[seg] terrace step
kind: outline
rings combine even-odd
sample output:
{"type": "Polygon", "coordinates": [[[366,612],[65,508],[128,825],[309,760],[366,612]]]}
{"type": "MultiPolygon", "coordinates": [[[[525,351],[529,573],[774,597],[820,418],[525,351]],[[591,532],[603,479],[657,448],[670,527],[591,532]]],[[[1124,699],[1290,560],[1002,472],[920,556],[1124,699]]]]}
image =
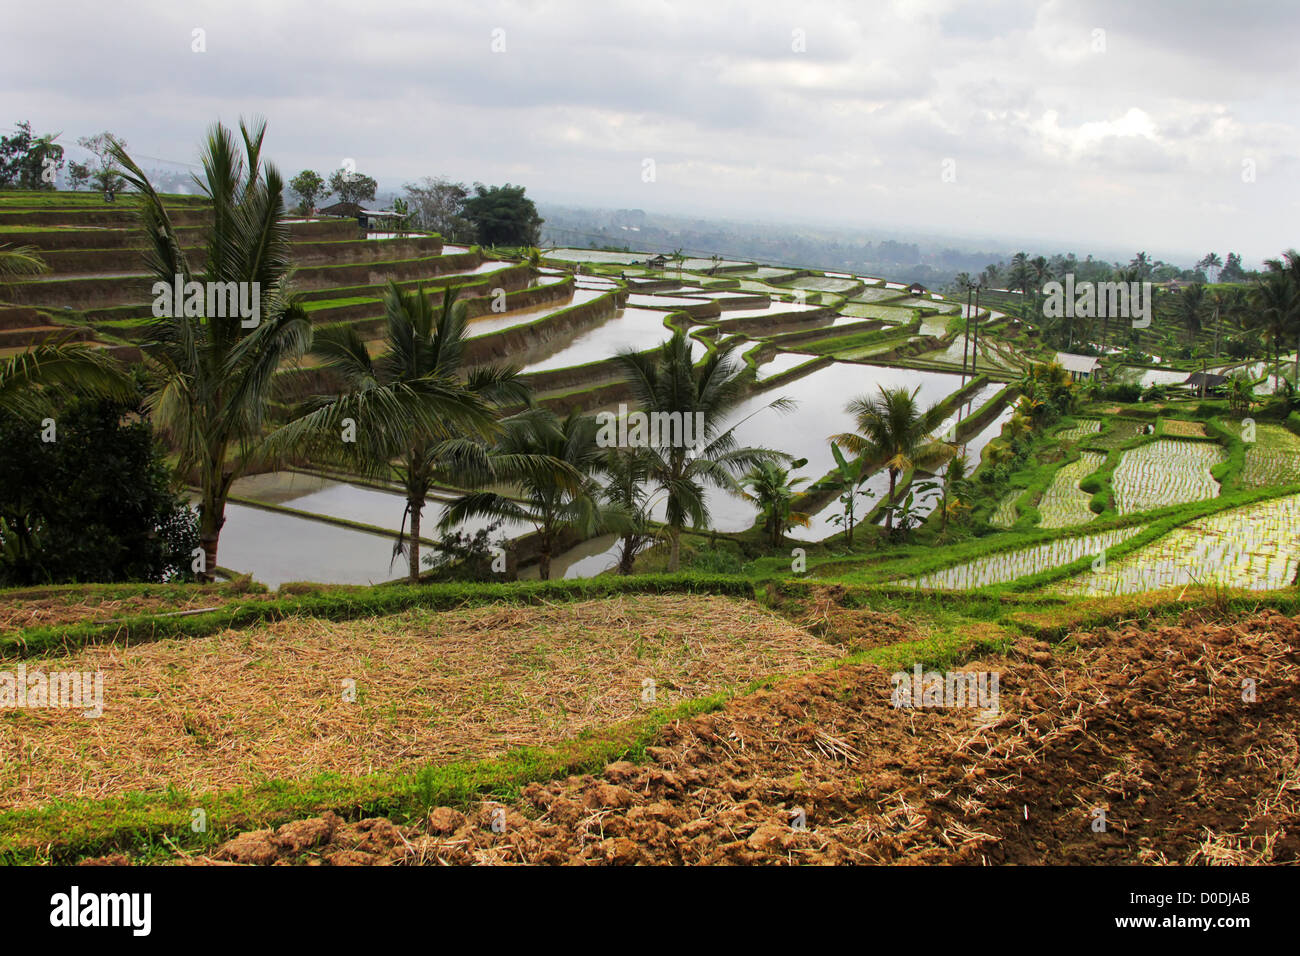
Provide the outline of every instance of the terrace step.
{"type": "Polygon", "coordinates": [[[61,340],[84,341],[93,337],[93,333],[90,329],[61,326],[42,325],[21,329],[0,330],[0,347],[13,348],[36,345],[50,339],[61,340]]]}

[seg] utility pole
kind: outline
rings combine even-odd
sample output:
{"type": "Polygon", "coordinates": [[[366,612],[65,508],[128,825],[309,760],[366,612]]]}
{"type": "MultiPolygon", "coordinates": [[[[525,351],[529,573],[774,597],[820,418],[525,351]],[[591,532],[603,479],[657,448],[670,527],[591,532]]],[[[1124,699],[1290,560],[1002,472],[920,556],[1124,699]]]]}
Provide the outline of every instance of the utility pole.
{"type": "Polygon", "coordinates": [[[962,381],[964,386],[967,367],[967,352],[970,341],[971,309],[971,305],[973,286],[969,281],[965,283],[967,294],[964,331],[963,338],[963,350],[962,381]]]}

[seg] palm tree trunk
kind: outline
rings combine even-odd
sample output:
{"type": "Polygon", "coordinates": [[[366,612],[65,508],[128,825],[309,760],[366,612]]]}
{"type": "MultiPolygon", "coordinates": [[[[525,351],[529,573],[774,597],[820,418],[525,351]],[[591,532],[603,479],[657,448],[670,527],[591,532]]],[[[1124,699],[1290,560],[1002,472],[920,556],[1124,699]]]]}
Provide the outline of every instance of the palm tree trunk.
{"type": "Polygon", "coordinates": [[[633,547],[634,535],[625,535],[622,539],[622,550],[620,554],[619,569],[619,575],[631,575],[635,558],[633,551],[633,547]]]}
{"type": "Polygon", "coordinates": [[[421,521],[421,514],[424,503],[423,498],[413,498],[408,500],[410,511],[411,539],[408,551],[409,564],[408,569],[408,581],[412,584],[419,584],[419,564],[421,521]]]}
{"type": "Polygon", "coordinates": [[[220,530],[224,522],[224,501],[205,498],[201,508],[199,541],[204,555],[204,570],[197,576],[202,583],[211,583],[215,578],[215,571],[217,567],[218,547],[220,530]]]}
{"type": "Polygon", "coordinates": [[[539,576],[540,580],[550,580],[552,553],[552,544],[549,535],[544,535],[541,540],[540,544],[539,561],[539,576]]]}
{"type": "Polygon", "coordinates": [[[680,560],[680,528],[672,528],[670,532],[670,547],[669,572],[675,572],[679,570],[680,560]]]}
{"type": "Polygon", "coordinates": [[[888,508],[886,516],[887,521],[886,528],[888,532],[892,532],[893,527],[894,505],[894,500],[896,480],[896,472],[892,467],[889,471],[889,489],[888,508]]]}

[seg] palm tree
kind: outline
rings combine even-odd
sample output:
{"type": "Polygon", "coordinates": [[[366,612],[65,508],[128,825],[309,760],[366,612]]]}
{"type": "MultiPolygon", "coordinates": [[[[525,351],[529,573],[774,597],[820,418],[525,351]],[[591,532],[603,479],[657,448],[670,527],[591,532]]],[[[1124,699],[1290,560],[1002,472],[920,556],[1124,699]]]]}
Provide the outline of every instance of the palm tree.
{"type": "Polygon", "coordinates": [[[1300,388],[1300,251],[1293,248],[1283,253],[1282,257],[1265,260],[1266,268],[1272,273],[1279,273],[1287,276],[1292,288],[1292,309],[1288,323],[1290,330],[1296,337],[1297,351],[1295,370],[1295,385],[1300,388]]]}
{"type": "Polygon", "coordinates": [[[163,202],[144,173],[121,144],[113,141],[109,150],[138,194],[140,217],[147,244],[145,258],[149,271],[170,289],[174,281],[233,282],[258,291],[260,322],[247,328],[240,316],[174,315],[159,318],[148,327],[142,348],[154,387],[146,402],[161,432],[179,447],[181,467],[197,471],[200,494],[200,541],[206,558],[202,578],[210,580],[217,563],[218,543],[230,486],[259,452],[264,436],[267,402],[274,373],[283,362],[300,356],[311,340],[311,321],[299,303],[288,296],[287,279],[290,262],[289,228],[284,222],[283,179],[275,167],[260,160],[266,124],[259,121],[251,131],[241,120],[243,157],[231,131],[219,122],[210,129],[202,154],[204,177],[196,180],[212,205],[202,266],[191,265],[163,202]]]}
{"type": "Polygon", "coordinates": [[[637,446],[625,448],[611,448],[606,450],[603,468],[606,478],[603,497],[608,504],[626,516],[627,528],[622,532],[617,572],[624,576],[632,573],[637,555],[654,539],[649,510],[649,489],[650,469],[655,457],[645,448],[637,446]]]}
{"type": "Polygon", "coordinates": [[[1222,260],[1216,252],[1209,252],[1197,263],[1197,267],[1205,271],[1209,282],[1214,283],[1223,264],[1222,260]]]}
{"type": "Polygon", "coordinates": [[[1207,303],[1205,286],[1199,283],[1194,283],[1183,288],[1175,300],[1174,307],[1175,314],[1187,330],[1189,347],[1194,343],[1196,334],[1202,328],[1202,320],[1207,308],[1207,303]]]}
{"type": "Polygon", "coordinates": [[[340,394],[310,399],[302,415],[275,433],[270,444],[275,451],[312,451],[341,458],[363,473],[387,479],[395,474],[405,493],[406,504],[398,550],[407,550],[409,582],[418,582],[422,513],[434,483],[470,473],[491,478],[494,464],[519,466],[502,457],[489,464],[485,444],[499,433],[498,415],[503,406],[526,403],[530,395],[516,368],[478,367],[467,373],[462,369],[466,328],[466,303],[457,301],[457,287],[445,288],[439,309],[421,287],[407,292],[391,280],[384,295],[386,350],[373,360],[356,326],[345,324],[323,328],[316,333],[312,352],[343,381],[340,394]],[[403,532],[410,517],[409,547],[403,532]]]}
{"type": "Polygon", "coordinates": [[[1214,326],[1214,342],[1213,359],[1217,362],[1219,351],[1221,324],[1222,317],[1229,308],[1232,297],[1232,291],[1221,287],[1217,287],[1209,291],[1207,298],[1208,307],[1212,310],[1214,326]]]}
{"type": "Polygon", "coordinates": [[[39,254],[39,250],[32,245],[12,246],[0,244],[0,280],[44,274],[50,271],[48,266],[39,254]]]}
{"type": "MultiPolygon", "coordinates": [[[[789,460],[789,456],[771,449],[738,446],[734,425],[723,430],[721,425],[746,396],[752,373],[734,359],[737,341],[723,342],[697,367],[692,362],[689,342],[684,332],[678,331],[656,351],[649,353],[621,352],[615,359],[642,412],[703,416],[703,436],[697,436],[695,448],[667,445],[646,448],[649,455],[648,474],[651,487],[665,495],[665,517],[670,543],[669,571],[678,571],[680,564],[680,534],[688,522],[695,528],[707,526],[711,517],[704,497],[706,485],[739,495],[744,494],[735,476],[765,460],[789,460]]],[[[789,410],[793,403],[781,397],[760,409],[789,410]]]]}
{"type": "Polygon", "coordinates": [[[683,267],[687,257],[684,253],[683,249],[679,247],[672,252],[670,258],[677,263],[679,281],[682,277],[683,267]]]}
{"type": "Polygon", "coordinates": [[[1299,307],[1297,289],[1286,272],[1272,271],[1263,275],[1252,290],[1251,298],[1254,309],[1254,325],[1262,334],[1267,346],[1272,350],[1274,370],[1274,387],[1278,384],[1281,345],[1291,328],[1299,307]]]}
{"type": "Polygon", "coordinates": [[[1008,279],[1008,289],[1019,289],[1024,296],[1028,297],[1033,287],[1033,270],[1029,263],[1028,254],[1022,251],[1017,253],[1012,257],[1008,279]]]}
{"type": "Polygon", "coordinates": [[[0,415],[12,415],[23,419],[38,418],[52,409],[50,399],[58,395],[69,395],[86,398],[101,398],[125,403],[136,399],[136,393],[129,378],[105,350],[84,344],[50,340],[21,353],[0,360],[0,415]]]}
{"type": "Polygon", "coordinates": [[[845,409],[854,417],[857,431],[834,436],[833,440],[855,454],[866,457],[873,466],[888,468],[889,490],[886,530],[892,533],[897,479],[901,473],[914,468],[932,469],[952,457],[955,451],[951,445],[933,437],[945,417],[940,407],[934,406],[922,411],[915,400],[920,387],[910,392],[905,387],[887,388],[880,386],[878,397],[862,396],[851,401],[845,409]]]}
{"type": "Polygon", "coordinates": [[[961,504],[958,493],[964,484],[968,473],[968,465],[966,457],[954,455],[949,461],[945,471],[942,492],[941,532],[946,530],[950,516],[956,512],[956,508],[961,504]]]}
{"type": "Polygon", "coordinates": [[[1148,254],[1144,251],[1139,251],[1129,263],[1130,267],[1136,269],[1139,280],[1146,279],[1150,273],[1152,268],[1152,264],[1148,254]]]}
{"type": "Polygon", "coordinates": [[[1039,255],[1030,260],[1027,264],[1033,277],[1032,281],[1034,292],[1036,314],[1040,314],[1041,310],[1038,307],[1042,289],[1046,282],[1053,277],[1049,261],[1044,256],[1039,255]]]}
{"type": "Polygon", "coordinates": [[[537,532],[539,555],[539,575],[542,580],[550,579],[551,562],[563,530],[575,529],[586,538],[613,528],[624,529],[621,511],[601,506],[601,487],[595,476],[602,468],[604,456],[597,442],[597,423],[593,417],[570,413],[563,421],[548,409],[534,408],[506,420],[501,436],[488,455],[512,462],[559,462],[563,468],[526,467],[515,473],[514,465],[499,465],[495,470],[495,478],[507,477],[515,481],[520,495],[517,499],[489,490],[468,492],[451,502],[440,524],[444,530],[475,516],[531,523],[537,532]]]}
{"type": "MultiPolygon", "coordinates": [[[[797,485],[804,483],[807,479],[790,477],[790,469],[771,459],[754,464],[741,480],[741,484],[752,493],[745,496],[759,507],[764,529],[770,536],[771,544],[774,551],[780,548],[785,531],[796,525],[805,526],[809,525],[809,515],[793,511],[791,505],[797,485]]],[[[802,459],[794,465],[806,464],[806,460],[802,459]]]]}

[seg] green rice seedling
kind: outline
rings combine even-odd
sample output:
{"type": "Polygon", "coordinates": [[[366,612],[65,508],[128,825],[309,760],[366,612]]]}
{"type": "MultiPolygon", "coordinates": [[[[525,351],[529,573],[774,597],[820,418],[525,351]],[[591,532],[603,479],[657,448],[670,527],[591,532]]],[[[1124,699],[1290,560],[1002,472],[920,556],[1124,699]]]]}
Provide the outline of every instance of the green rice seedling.
{"type": "Polygon", "coordinates": [[[1058,594],[1091,596],[1129,594],[1143,591],[1199,585],[1211,587],[1268,590],[1289,586],[1294,580],[1300,559],[1300,495],[1290,495],[1219,513],[1192,521],[1117,561],[1051,586],[1048,590],[1058,594]]]}
{"type": "Polygon", "coordinates": [[[1058,528],[1085,523],[1096,517],[1089,507],[1092,496],[1080,489],[1079,484],[1085,477],[1100,468],[1106,462],[1106,455],[1098,452],[1084,451],[1079,459],[1063,466],[1056,471],[1051,484],[1044,492],[1038,508],[1041,515],[1040,526],[1044,528],[1058,528]]]}
{"type": "Polygon", "coordinates": [[[1030,547],[995,553],[901,582],[904,586],[953,590],[964,590],[1004,583],[1026,576],[1071,563],[1088,555],[1099,554],[1142,531],[1144,526],[1140,525],[1096,534],[1059,538],[1030,547]]]}
{"type": "Polygon", "coordinates": [[[1211,476],[1210,469],[1225,460],[1226,454],[1222,447],[1214,443],[1161,439],[1125,452],[1113,474],[1112,489],[1118,513],[1125,514],[1216,497],[1219,493],[1219,483],[1211,476]]]}

